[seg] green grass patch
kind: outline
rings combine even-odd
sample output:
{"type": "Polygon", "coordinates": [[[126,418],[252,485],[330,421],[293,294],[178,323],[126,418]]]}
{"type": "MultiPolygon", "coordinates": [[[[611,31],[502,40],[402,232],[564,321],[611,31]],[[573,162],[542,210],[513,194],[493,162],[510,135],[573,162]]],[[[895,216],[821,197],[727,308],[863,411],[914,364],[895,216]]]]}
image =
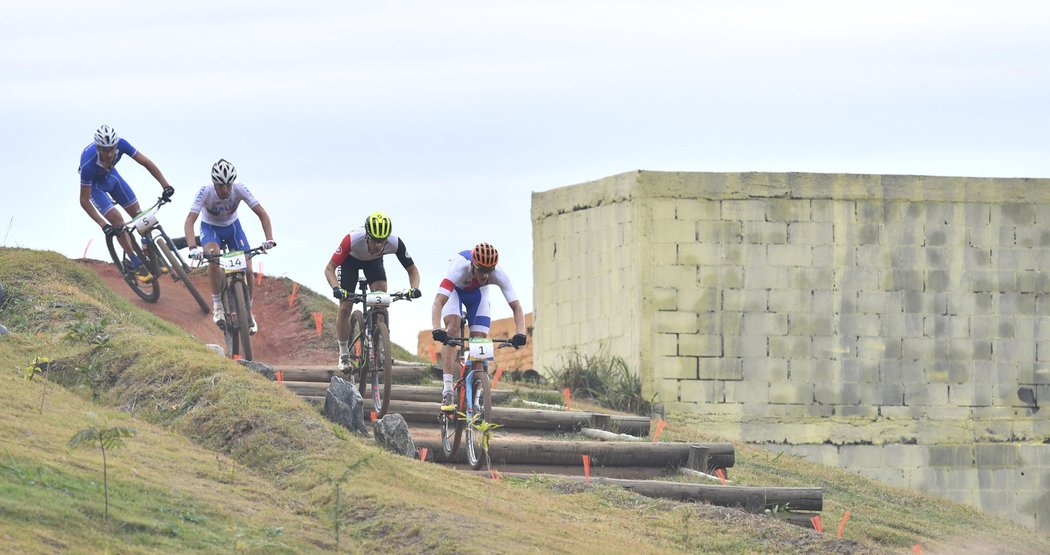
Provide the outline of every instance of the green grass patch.
{"type": "MultiPolygon", "coordinates": [[[[1010,523],[943,500],[937,500],[785,456],[775,459],[761,449],[740,445],[732,478],[743,484],[824,486],[827,519],[853,511],[845,542],[775,519],[711,506],[646,499],[620,489],[570,486],[542,479],[490,481],[389,453],[334,426],[291,392],[214,353],[181,331],[110,293],[96,278],[56,253],[0,248],[0,279],[10,295],[0,308],[0,320],[14,332],[0,339],[0,532],[6,551],[22,553],[87,552],[335,552],[335,518],[340,524],[338,542],[342,551],[396,553],[699,553],[855,553],[906,552],[916,543],[947,553],[976,537],[1007,552],[1050,552],[1046,539],[1010,523]],[[98,451],[67,448],[69,437],[90,424],[89,412],[138,430],[125,446],[109,454],[110,522],[106,522],[98,451]],[[66,339],[74,325],[87,332],[105,317],[106,349],[94,350],[91,341],[66,339]],[[102,373],[95,399],[75,368],[93,359],[102,373]],[[25,368],[38,357],[50,359],[46,373],[25,380],[25,368]],[[337,494],[333,483],[345,475],[337,494]]],[[[662,438],[693,442],[707,438],[671,423],[662,438]]]]}

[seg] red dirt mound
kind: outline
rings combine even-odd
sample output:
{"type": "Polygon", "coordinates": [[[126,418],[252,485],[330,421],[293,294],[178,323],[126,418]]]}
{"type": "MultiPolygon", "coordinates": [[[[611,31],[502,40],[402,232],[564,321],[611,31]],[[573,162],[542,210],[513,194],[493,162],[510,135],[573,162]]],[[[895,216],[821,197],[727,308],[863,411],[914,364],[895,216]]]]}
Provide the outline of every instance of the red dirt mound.
{"type": "MultiPolygon", "coordinates": [[[[260,331],[252,337],[253,359],[271,365],[305,364],[312,365],[334,365],[338,352],[337,345],[322,345],[312,325],[306,326],[297,307],[288,307],[288,290],[282,282],[265,278],[254,289],[253,311],[260,331]]],[[[115,293],[143,309],[182,328],[203,343],[225,345],[223,333],[213,322],[211,314],[203,313],[184,285],[175,282],[168,276],[161,277],[161,295],[156,303],[145,302],[130,289],[111,263],[85,259],[77,260],[95,272],[115,293]]],[[[191,272],[192,281],[210,306],[210,289],[205,268],[199,268],[191,272]]]]}

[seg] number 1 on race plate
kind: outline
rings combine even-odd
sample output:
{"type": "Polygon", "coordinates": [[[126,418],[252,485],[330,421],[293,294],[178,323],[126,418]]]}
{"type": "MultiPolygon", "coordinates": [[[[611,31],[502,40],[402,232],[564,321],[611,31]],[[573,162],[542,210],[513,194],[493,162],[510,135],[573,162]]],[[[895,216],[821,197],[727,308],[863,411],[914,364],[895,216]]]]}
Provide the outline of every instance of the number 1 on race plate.
{"type": "Polygon", "coordinates": [[[220,265],[226,273],[244,272],[246,269],[246,258],[243,251],[232,251],[221,256],[220,265]]]}
{"type": "Polygon", "coordinates": [[[473,361],[489,361],[494,359],[494,350],[492,344],[492,340],[488,338],[471,338],[469,342],[469,358],[473,361]]]}

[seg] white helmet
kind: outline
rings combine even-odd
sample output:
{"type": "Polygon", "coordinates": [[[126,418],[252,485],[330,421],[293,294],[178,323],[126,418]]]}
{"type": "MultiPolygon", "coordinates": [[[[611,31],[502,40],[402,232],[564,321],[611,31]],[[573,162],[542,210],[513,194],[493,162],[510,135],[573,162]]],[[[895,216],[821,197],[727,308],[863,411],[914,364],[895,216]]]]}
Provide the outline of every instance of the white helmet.
{"type": "Polygon", "coordinates": [[[108,148],[116,146],[119,139],[116,130],[107,125],[103,124],[97,130],[94,135],[94,141],[97,146],[108,148]]]}
{"type": "Polygon", "coordinates": [[[237,177],[237,173],[235,167],[229,162],[224,159],[221,159],[213,165],[211,175],[213,183],[227,185],[233,184],[237,177]]]}

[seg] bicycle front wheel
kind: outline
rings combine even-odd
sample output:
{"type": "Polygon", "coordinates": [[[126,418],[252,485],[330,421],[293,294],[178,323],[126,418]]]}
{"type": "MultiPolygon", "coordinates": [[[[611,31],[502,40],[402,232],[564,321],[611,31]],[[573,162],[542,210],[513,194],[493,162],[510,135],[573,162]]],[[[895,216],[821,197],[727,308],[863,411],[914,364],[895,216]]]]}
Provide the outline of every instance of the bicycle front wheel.
{"type": "Polygon", "coordinates": [[[250,319],[247,287],[243,280],[236,279],[230,285],[230,291],[233,303],[234,313],[227,320],[227,328],[232,322],[234,329],[227,332],[236,334],[236,338],[240,344],[240,353],[233,354],[240,354],[241,358],[249,361],[253,359],[252,354],[250,327],[250,319]]]}
{"type": "Polygon", "coordinates": [[[491,417],[491,386],[487,370],[476,370],[473,388],[476,399],[473,409],[473,417],[466,425],[467,447],[467,459],[472,469],[479,470],[484,464],[488,463],[488,444],[491,434],[487,427],[488,421],[491,417]]]}
{"type": "MultiPolygon", "coordinates": [[[[439,417],[441,432],[441,445],[443,454],[446,460],[448,460],[455,456],[458,451],[461,439],[464,423],[463,418],[454,413],[450,414],[442,411],[439,417]]],[[[463,409],[462,405],[457,408],[457,412],[463,409]]],[[[457,394],[461,393],[457,390],[457,394]]]]}
{"type": "Polygon", "coordinates": [[[181,260],[177,257],[165,238],[159,238],[154,242],[162,256],[162,263],[166,264],[174,274],[176,281],[181,281],[187,288],[196,301],[202,312],[206,314],[210,312],[210,308],[189,277],[185,270],[181,260]]]}
{"type": "MultiPolygon", "coordinates": [[[[108,235],[106,240],[108,250],[117,270],[128,285],[139,297],[148,302],[156,302],[160,294],[159,282],[154,274],[148,283],[144,283],[137,278],[131,267],[130,253],[125,252],[116,236],[108,235]]],[[[147,259],[133,235],[127,233],[128,240],[132,248],[132,252],[148,267],[147,259]]]]}
{"type": "Polygon", "coordinates": [[[379,418],[385,416],[389,405],[392,382],[392,364],[391,343],[387,324],[377,320],[373,333],[374,365],[370,368],[373,403],[374,408],[379,418]]]}

